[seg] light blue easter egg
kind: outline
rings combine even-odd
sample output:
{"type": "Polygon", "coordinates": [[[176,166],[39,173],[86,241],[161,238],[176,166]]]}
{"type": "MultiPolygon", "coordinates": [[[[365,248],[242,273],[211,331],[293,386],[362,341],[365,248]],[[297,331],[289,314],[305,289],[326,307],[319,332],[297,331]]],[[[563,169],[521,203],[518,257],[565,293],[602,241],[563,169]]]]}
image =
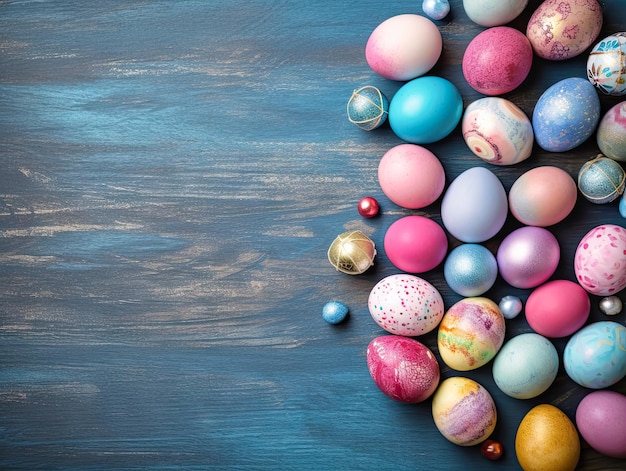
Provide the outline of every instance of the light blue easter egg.
{"type": "Polygon", "coordinates": [[[619,209],[620,215],[624,218],[626,218],[626,193],[624,193],[621,198],[619,204],[619,209]]]}
{"type": "Polygon", "coordinates": [[[490,289],[493,285],[497,277],[498,271],[497,262],[495,256],[485,247],[479,244],[468,243],[460,245],[453,249],[449,254],[444,264],[444,276],[446,281],[450,288],[458,294],[467,297],[480,296],[490,289]]]}
{"type": "Polygon", "coordinates": [[[564,367],[569,377],[581,386],[593,389],[600,389],[608,387],[616,383],[626,376],[626,327],[619,323],[611,321],[600,321],[588,325],[574,334],[567,343],[563,355],[564,367]]]}
{"type": "Polygon", "coordinates": [[[525,333],[512,338],[504,344],[495,358],[492,370],[495,383],[506,395],[519,399],[527,399],[535,397],[546,391],[552,384],[557,376],[559,365],[559,358],[556,348],[547,338],[535,333],[525,333]]]}
{"type": "Polygon", "coordinates": [[[332,301],[325,304],[322,311],[322,316],[325,321],[331,324],[338,324],[342,322],[346,317],[349,311],[347,307],[342,302],[332,301]]]}
{"type": "Polygon", "coordinates": [[[593,134],[600,120],[601,107],[599,98],[595,88],[588,80],[576,77],[561,80],[544,91],[537,102],[533,112],[532,122],[535,140],[542,149],[552,152],[564,152],[572,149],[583,143],[593,134]]]}

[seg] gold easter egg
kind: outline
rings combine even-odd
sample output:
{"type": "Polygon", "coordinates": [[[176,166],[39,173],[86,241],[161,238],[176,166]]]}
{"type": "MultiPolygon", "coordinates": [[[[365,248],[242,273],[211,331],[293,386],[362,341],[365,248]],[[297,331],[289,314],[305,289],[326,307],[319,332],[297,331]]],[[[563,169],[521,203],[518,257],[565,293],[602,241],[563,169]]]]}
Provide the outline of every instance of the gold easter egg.
{"type": "Polygon", "coordinates": [[[376,254],[375,245],[373,241],[362,232],[358,230],[341,233],[332,243],[328,251],[328,258],[331,264],[339,271],[347,274],[354,275],[362,274],[373,265],[373,261],[376,254]]]}

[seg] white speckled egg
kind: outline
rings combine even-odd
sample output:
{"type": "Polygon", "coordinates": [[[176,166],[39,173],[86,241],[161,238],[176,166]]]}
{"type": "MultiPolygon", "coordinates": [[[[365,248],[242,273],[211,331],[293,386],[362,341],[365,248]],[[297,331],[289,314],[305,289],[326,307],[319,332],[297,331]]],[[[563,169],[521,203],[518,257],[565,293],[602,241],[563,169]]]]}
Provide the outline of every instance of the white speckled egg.
{"type": "Polygon", "coordinates": [[[516,105],[510,101],[499,97],[486,97],[472,102],[466,109],[462,121],[462,129],[463,137],[470,150],[478,157],[490,163],[498,165],[511,165],[523,161],[531,155],[534,139],[532,124],[524,112],[516,105]]]}
{"type": "Polygon", "coordinates": [[[597,129],[597,143],[603,155],[618,161],[626,162],[626,100],[611,107],[602,118],[597,129]]]}
{"type": "Polygon", "coordinates": [[[587,75],[591,83],[596,86],[599,90],[605,94],[615,96],[621,96],[626,95],[626,31],[608,36],[594,46],[588,58],[587,65],[587,75]]]}
{"type": "Polygon", "coordinates": [[[482,26],[489,27],[503,25],[510,22],[519,16],[527,5],[529,0],[463,0],[463,7],[468,17],[475,23],[482,26]]]}
{"type": "Polygon", "coordinates": [[[368,304],[369,311],[372,317],[379,326],[389,333],[406,336],[418,336],[434,330],[439,324],[444,314],[444,305],[442,297],[436,288],[424,279],[409,274],[395,274],[381,280],[374,286],[369,295],[368,304]]]}

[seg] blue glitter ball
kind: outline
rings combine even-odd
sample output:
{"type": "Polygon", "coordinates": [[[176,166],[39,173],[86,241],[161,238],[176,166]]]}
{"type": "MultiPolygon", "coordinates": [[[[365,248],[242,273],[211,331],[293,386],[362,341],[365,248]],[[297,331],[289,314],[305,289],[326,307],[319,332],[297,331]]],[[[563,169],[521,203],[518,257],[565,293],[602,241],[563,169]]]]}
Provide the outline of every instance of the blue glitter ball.
{"type": "Polygon", "coordinates": [[[499,304],[499,307],[505,319],[512,319],[518,316],[522,309],[523,305],[521,300],[518,296],[508,295],[502,298],[499,304]]]}
{"type": "Polygon", "coordinates": [[[496,257],[485,247],[479,244],[467,243],[458,246],[450,252],[444,264],[444,276],[447,283],[452,290],[458,294],[468,297],[478,296],[489,290],[495,282],[498,272],[496,257]]]}
{"type": "Polygon", "coordinates": [[[600,154],[595,158],[583,164],[578,174],[578,187],[583,196],[592,203],[603,204],[611,202],[618,198],[624,191],[626,175],[621,165],[616,161],[600,154]]]}
{"type": "Polygon", "coordinates": [[[348,313],[348,309],[342,302],[332,301],[325,304],[322,311],[322,316],[325,321],[331,324],[338,324],[342,322],[346,317],[348,313]]]}
{"type": "Polygon", "coordinates": [[[424,0],[422,4],[422,9],[426,15],[435,20],[441,20],[447,16],[450,11],[450,5],[448,0],[424,0]]]}
{"type": "Polygon", "coordinates": [[[387,120],[389,102],[385,95],[377,88],[373,86],[365,86],[357,90],[354,90],[347,104],[347,113],[349,121],[365,131],[370,131],[379,127],[387,120]]]}

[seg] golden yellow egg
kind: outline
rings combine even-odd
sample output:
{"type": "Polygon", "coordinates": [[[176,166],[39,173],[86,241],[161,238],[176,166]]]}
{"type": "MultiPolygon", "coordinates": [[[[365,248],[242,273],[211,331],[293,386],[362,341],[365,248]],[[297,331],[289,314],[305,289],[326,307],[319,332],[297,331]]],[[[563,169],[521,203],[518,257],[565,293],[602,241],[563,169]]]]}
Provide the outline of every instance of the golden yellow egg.
{"type": "Polygon", "coordinates": [[[330,262],[337,270],[347,274],[354,275],[362,274],[373,265],[373,261],[376,254],[375,246],[374,242],[359,230],[355,230],[342,233],[333,241],[328,251],[328,258],[330,262]]]}
{"type": "Polygon", "coordinates": [[[515,449],[518,461],[524,471],[574,471],[580,458],[580,441],[578,433],[574,425],[567,415],[558,408],[549,404],[541,404],[531,409],[523,418],[518,428],[515,440],[515,449]]]}

